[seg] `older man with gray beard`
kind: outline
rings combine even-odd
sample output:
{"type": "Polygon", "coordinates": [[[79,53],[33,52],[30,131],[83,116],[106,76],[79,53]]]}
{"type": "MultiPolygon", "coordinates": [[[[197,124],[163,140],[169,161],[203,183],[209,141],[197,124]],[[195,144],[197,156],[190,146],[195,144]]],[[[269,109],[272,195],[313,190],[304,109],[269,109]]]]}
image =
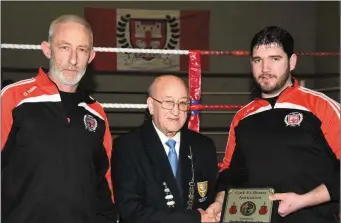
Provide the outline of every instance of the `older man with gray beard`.
{"type": "Polygon", "coordinates": [[[95,55],[93,48],[93,35],[90,27],[84,19],[74,15],[65,15],[58,18],[51,23],[49,33],[49,40],[41,43],[43,54],[50,60],[50,69],[41,67],[36,77],[18,82],[7,86],[2,91],[1,123],[2,131],[1,137],[2,175],[2,221],[6,223],[59,223],[63,222],[84,223],[115,222],[116,215],[113,206],[110,177],[109,166],[109,159],[111,151],[112,140],[106,115],[101,105],[78,88],[79,83],[85,73],[87,65],[94,59],[95,55]]]}

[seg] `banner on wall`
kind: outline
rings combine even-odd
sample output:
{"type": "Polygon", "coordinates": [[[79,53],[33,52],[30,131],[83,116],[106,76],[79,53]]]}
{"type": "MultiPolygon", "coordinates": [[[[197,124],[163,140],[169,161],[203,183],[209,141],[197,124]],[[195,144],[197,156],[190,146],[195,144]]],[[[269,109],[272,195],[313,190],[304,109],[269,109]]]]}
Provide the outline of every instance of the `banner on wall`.
{"type": "MultiPolygon", "coordinates": [[[[92,27],[94,35],[94,46],[99,47],[131,48],[154,49],[209,50],[209,23],[210,15],[209,11],[200,11],[158,10],[115,9],[85,8],[85,17],[92,27]]],[[[96,56],[92,64],[93,69],[98,70],[153,70],[176,71],[188,71],[188,55],[170,55],[154,54],[97,52],[96,56]]],[[[202,70],[209,70],[209,59],[207,55],[202,58],[202,70]]]]}

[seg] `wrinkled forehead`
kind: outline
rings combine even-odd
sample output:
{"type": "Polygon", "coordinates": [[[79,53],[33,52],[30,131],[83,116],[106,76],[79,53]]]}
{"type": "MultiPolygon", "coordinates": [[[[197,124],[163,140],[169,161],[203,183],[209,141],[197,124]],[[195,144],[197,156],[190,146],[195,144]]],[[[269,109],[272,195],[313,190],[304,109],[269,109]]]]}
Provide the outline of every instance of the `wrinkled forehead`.
{"type": "Polygon", "coordinates": [[[52,39],[55,39],[57,41],[67,41],[65,40],[78,42],[81,44],[86,44],[91,45],[92,43],[92,36],[91,31],[81,24],[73,22],[67,22],[63,23],[59,23],[54,26],[54,30],[53,34],[52,39]]]}
{"type": "Polygon", "coordinates": [[[188,94],[186,86],[185,86],[182,84],[177,84],[170,82],[159,86],[156,91],[155,93],[160,97],[165,99],[167,98],[175,100],[181,100],[179,99],[188,100],[188,94]]]}

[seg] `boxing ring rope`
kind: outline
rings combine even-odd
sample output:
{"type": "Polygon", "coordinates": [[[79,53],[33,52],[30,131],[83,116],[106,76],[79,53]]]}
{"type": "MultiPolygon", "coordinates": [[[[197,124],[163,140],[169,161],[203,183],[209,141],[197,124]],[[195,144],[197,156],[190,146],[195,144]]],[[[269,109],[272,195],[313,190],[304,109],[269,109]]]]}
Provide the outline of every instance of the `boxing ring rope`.
{"type": "MultiPolygon", "coordinates": [[[[131,53],[137,53],[160,54],[189,55],[189,85],[190,103],[191,101],[190,109],[191,113],[188,127],[192,130],[199,132],[200,128],[199,110],[236,110],[242,108],[244,105],[206,105],[200,104],[201,94],[201,62],[200,57],[203,56],[248,56],[250,52],[241,50],[229,51],[211,51],[189,50],[174,50],[152,49],[116,48],[104,47],[94,47],[95,52],[131,53]]],[[[1,49],[13,49],[36,50],[41,50],[41,45],[23,44],[13,44],[3,43],[1,45],[1,49]]],[[[124,108],[147,109],[147,104],[129,104],[101,103],[104,108],[124,108]]],[[[340,52],[294,52],[299,56],[340,56],[340,52]]],[[[223,92],[219,92],[219,94],[227,94],[223,92]]],[[[243,92],[243,94],[249,94],[249,92],[243,92]]],[[[237,92],[234,94],[242,94],[237,92]]]]}
{"type": "MultiPolygon", "coordinates": [[[[190,52],[190,50],[171,50],[149,49],[145,49],[123,48],[101,47],[94,47],[94,50],[98,52],[104,52],[127,53],[142,53],[159,54],[163,54],[188,55],[190,52]]],[[[249,56],[249,51],[238,50],[232,51],[204,51],[199,51],[201,55],[209,55],[222,56],[226,55],[237,56],[249,56]]],[[[18,49],[37,50],[41,50],[41,45],[25,44],[12,44],[4,43],[0,45],[2,49],[18,49]]],[[[299,56],[340,56],[340,52],[294,52],[299,56]]]]}

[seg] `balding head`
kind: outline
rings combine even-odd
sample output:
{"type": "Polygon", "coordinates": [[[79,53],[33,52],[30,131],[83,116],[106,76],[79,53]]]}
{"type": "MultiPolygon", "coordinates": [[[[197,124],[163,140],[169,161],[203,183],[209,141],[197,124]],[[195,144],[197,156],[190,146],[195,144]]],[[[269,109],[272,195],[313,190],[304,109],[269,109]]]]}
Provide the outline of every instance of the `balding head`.
{"type": "Polygon", "coordinates": [[[183,80],[180,78],[176,76],[172,75],[163,75],[154,79],[153,83],[150,86],[148,90],[148,94],[151,96],[158,93],[161,89],[161,91],[165,88],[163,87],[170,86],[175,87],[184,88],[187,94],[188,94],[188,91],[186,86],[183,80]]]}
{"type": "Polygon", "coordinates": [[[50,43],[55,33],[56,26],[60,24],[67,23],[76,23],[85,27],[88,31],[90,42],[91,48],[93,45],[93,33],[90,24],[83,18],[79,16],[71,14],[65,14],[67,15],[63,15],[57,18],[53,21],[51,23],[49,28],[49,32],[48,39],[50,43]]]}
{"type": "Polygon", "coordinates": [[[157,128],[167,136],[172,137],[182,128],[186,120],[187,116],[187,112],[183,108],[187,106],[189,101],[188,96],[188,92],[185,84],[183,80],[177,76],[171,75],[163,75],[155,78],[148,90],[149,96],[147,100],[148,107],[149,111],[153,118],[153,121],[157,128]],[[175,105],[171,108],[173,102],[175,105]],[[180,106],[181,109],[179,109],[179,104],[180,106]]]}

